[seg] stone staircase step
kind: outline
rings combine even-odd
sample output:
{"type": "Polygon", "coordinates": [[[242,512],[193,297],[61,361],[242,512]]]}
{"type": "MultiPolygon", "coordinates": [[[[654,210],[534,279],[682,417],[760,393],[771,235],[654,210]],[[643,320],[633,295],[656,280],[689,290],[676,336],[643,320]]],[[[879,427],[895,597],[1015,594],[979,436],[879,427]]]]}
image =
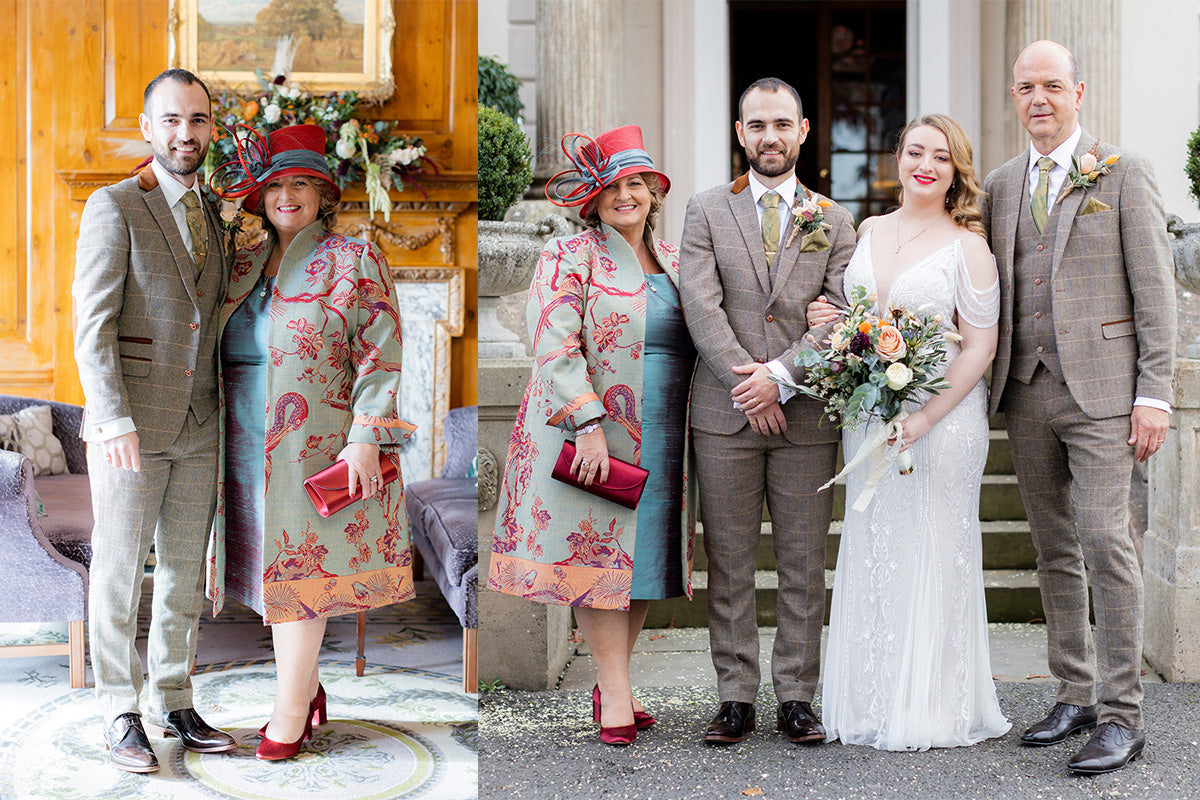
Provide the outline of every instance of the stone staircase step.
{"type": "MultiPolygon", "coordinates": [[[[1015,474],[986,474],[983,476],[980,503],[980,520],[1024,520],[1026,516],[1015,474]]],[[[833,519],[842,519],[844,515],[846,491],[844,481],[839,481],[831,490],[834,494],[833,519]]],[[[764,502],[762,518],[764,522],[769,521],[769,514],[764,502]]]]}
{"type": "MultiPolygon", "coordinates": [[[[989,449],[988,456],[985,466],[985,474],[1013,474],[1014,470],[1006,429],[991,427],[989,431],[989,449]]],[[[844,454],[840,447],[836,463],[836,470],[840,471],[844,464],[844,454]]]]}
{"type": "MultiPolygon", "coordinates": [[[[1026,623],[1044,618],[1036,574],[1033,570],[984,570],[984,580],[989,622],[1019,622],[1026,623]]],[[[646,624],[646,628],[664,628],[707,627],[706,599],[707,591],[707,572],[696,571],[692,580],[694,599],[678,598],[650,603],[646,624]]],[[[778,593],[777,575],[774,571],[762,570],[755,574],[757,606],[757,620],[760,627],[777,625],[776,604],[778,593]]],[[[833,583],[833,570],[826,570],[826,625],[833,583]]]]}
{"type": "MultiPolygon", "coordinates": [[[[983,563],[985,569],[1034,569],[1036,565],[1036,551],[1032,543],[1027,521],[1023,520],[995,520],[981,522],[983,563]]],[[[774,570],[776,565],[770,522],[764,522],[761,527],[755,568],[762,570],[774,570]]],[[[835,519],[831,524],[826,551],[826,567],[833,570],[836,566],[837,556],[843,522],[835,519]]],[[[703,543],[703,526],[698,524],[697,531],[694,568],[701,571],[707,568],[707,560],[703,543]]]]}

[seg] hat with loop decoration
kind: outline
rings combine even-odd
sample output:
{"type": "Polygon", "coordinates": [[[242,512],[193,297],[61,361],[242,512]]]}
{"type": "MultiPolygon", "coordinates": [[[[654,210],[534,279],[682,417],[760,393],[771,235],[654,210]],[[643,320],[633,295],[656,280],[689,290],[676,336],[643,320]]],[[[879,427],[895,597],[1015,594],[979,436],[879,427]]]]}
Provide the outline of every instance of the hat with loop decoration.
{"type": "Polygon", "coordinates": [[[303,124],[283,127],[271,132],[264,138],[258,130],[239,123],[231,133],[236,145],[236,158],[218,166],[210,175],[209,184],[214,193],[227,200],[245,196],[244,208],[252,213],[258,206],[261,188],[272,179],[289,176],[306,176],[322,180],[331,185],[340,200],[340,193],[325,158],[327,135],[324,129],[316,125],[303,124]]]}
{"type": "Polygon", "coordinates": [[[632,174],[648,172],[657,176],[662,184],[664,193],[669,191],[670,181],[665,174],[655,169],[653,161],[644,149],[641,128],[636,125],[625,125],[602,133],[594,139],[583,134],[569,133],[564,136],[561,143],[562,150],[574,167],[556,174],[547,183],[545,193],[548,200],[556,205],[563,207],[587,206],[603,189],[622,178],[632,174]]]}

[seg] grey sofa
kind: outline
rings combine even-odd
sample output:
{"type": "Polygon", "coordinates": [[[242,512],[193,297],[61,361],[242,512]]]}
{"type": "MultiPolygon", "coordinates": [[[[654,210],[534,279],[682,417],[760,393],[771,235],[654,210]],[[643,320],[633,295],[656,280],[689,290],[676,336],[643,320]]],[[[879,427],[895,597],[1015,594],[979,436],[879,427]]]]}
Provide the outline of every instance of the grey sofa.
{"type": "Polygon", "coordinates": [[[21,454],[0,449],[0,573],[5,576],[6,591],[0,594],[0,622],[69,622],[69,643],[14,645],[0,648],[0,657],[68,654],[72,689],[85,686],[84,635],[93,520],[84,442],[78,436],[83,408],[63,403],[0,394],[0,414],[11,414],[29,405],[50,405],[54,433],[63,445],[69,473],[33,478],[30,461],[21,454]],[[47,516],[37,516],[34,488],[44,504],[47,516]]]}
{"type": "Polygon", "coordinates": [[[476,692],[478,685],[477,653],[478,597],[477,521],[478,517],[477,478],[467,476],[478,449],[478,408],[474,406],[450,410],[445,420],[444,434],[448,450],[447,462],[439,478],[414,482],[406,487],[406,504],[412,544],[421,559],[414,562],[414,579],[421,579],[421,561],[457,616],[463,629],[464,692],[476,692]]]}

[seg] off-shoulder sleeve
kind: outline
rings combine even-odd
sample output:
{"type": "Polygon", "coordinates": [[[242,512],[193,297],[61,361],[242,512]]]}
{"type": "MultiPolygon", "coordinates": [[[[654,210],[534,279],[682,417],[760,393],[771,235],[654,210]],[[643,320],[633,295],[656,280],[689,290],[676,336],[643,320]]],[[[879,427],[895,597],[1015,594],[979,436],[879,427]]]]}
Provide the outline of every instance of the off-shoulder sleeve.
{"type": "Polygon", "coordinates": [[[957,265],[956,294],[955,302],[959,321],[978,328],[988,328],[998,323],[1000,305],[1000,296],[998,276],[994,268],[991,284],[986,289],[978,290],[973,286],[961,249],[957,265]]]}
{"type": "Polygon", "coordinates": [[[553,410],[546,423],[571,433],[589,420],[604,416],[605,410],[588,377],[586,360],[582,344],[583,327],[587,288],[590,281],[590,260],[593,250],[582,235],[550,241],[541,256],[531,285],[527,316],[536,364],[535,380],[543,381],[553,410]]]}

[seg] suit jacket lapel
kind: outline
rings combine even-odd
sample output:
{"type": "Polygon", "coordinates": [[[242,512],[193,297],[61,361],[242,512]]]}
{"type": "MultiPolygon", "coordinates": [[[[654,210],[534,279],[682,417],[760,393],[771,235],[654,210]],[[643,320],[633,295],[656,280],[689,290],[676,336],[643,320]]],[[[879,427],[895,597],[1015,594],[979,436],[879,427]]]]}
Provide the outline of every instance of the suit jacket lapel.
{"type": "Polygon", "coordinates": [[[151,215],[159,226],[171,250],[173,260],[189,297],[195,305],[199,307],[195,277],[194,262],[184,243],[173,214],[164,196],[156,176],[151,167],[146,166],[139,175],[139,187],[144,191],[142,196],[151,215]]]}
{"type": "Polygon", "coordinates": [[[771,293],[771,280],[762,241],[762,233],[752,192],[748,190],[748,180],[743,177],[734,182],[728,199],[731,212],[742,234],[762,290],[766,295],[771,293]]]}
{"type": "MultiPolygon", "coordinates": [[[[1067,177],[1059,191],[1059,198],[1056,203],[1057,209],[1057,217],[1055,227],[1054,251],[1051,270],[1052,277],[1057,270],[1064,252],[1073,222],[1085,198],[1085,191],[1077,188],[1063,198],[1062,194],[1069,184],[1067,177]]],[[[1073,156],[1077,159],[1092,148],[1097,141],[1083,130],[1073,156]]]]}
{"type": "MultiPolygon", "coordinates": [[[[777,256],[777,262],[774,268],[775,275],[768,304],[775,301],[786,284],[794,267],[798,262],[800,255],[800,241],[792,241],[790,247],[786,245],[792,237],[792,229],[796,222],[796,217],[794,213],[788,213],[786,220],[781,220],[780,251],[777,256]]],[[[805,187],[797,181],[796,192],[793,202],[793,209],[808,199],[811,195],[805,187]]],[[[796,238],[800,240],[801,236],[797,231],[796,238]]]]}

